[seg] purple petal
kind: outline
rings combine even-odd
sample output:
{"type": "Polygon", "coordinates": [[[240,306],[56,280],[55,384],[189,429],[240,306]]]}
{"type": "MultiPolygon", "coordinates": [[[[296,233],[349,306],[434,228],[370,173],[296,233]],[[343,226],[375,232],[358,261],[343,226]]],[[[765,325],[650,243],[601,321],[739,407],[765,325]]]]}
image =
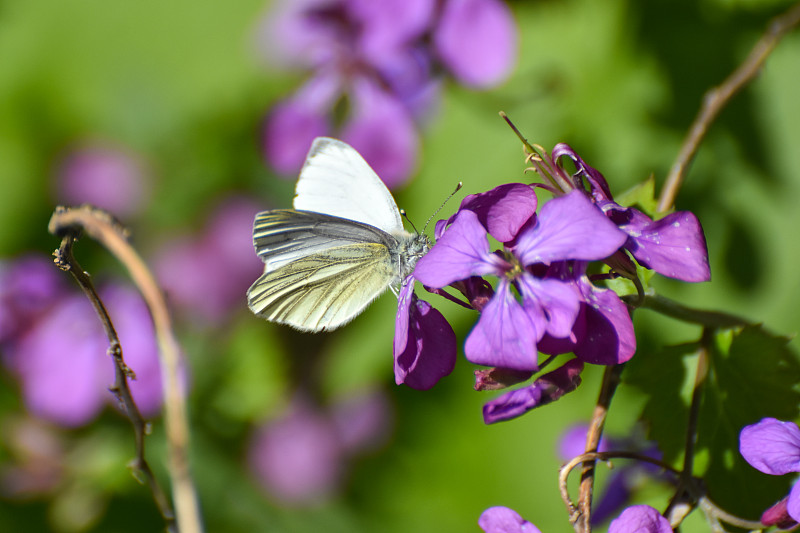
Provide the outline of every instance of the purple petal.
{"type": "Polygon", "coordinates": [[[367,79],[358,79],[354,84],[351,96],[354,108],[353,113],[341,133],[342,139],[350,144],[360,153],[386,184],[390,188],[399,186],[409,179],[416,165],[419,141],[416,129],[409,114],[400,101],[367,79]]]}
{"type": "Polygon", "coordinates": [[[327,134],[330,130],[328,114],[340,91],[339,80],[334,76],[321,74],[313,78],[292,97],[274,105],[264,123],[262,144],[265,157],[271,166],[280,173],[293,177],[299,172],[314,138],[327,134]]]}
{"type": "Polygon", "coordinates": [[[518,238],[514,250],[524,265],[530,265],[538,262],[549,264],[555,261],[568,260],[600,260],[610,255],[623,245],[627,236],[605,217],[599,209],[580,191],[576,190],[564,196],[554,198],[544,204],[538,217],[538,222],[534,227],[524,230],[518,238]]]}
{"type": "Polygon", "coordinates": [[[537,206],[537,198],[532,188],[526,184],[513,183],[499,186],[487,192],[468,196],[462,201],[458,211],[469,210],[475,212],[479,219],[490,235],[501,242],[510,242],[516,237],[518,232],[535,213],[537,206]]]}
{"type": "Polygon", "coordinates": [[[578,344],[574,351],[575,355],[585,362],[593,364],[611,365],[626,362],[634,355],[636,348],[636,340],[631,318],[626,305],[612,289],[601,289],[591,286],[591,291],[584,291],[585,301],[576,323],[583,320],[583,335],[578,335],[578,344]]]}
{"type": "MultiPolygon", "coordinates": [[[[559,456],[562,461],[568,461],[575,457],[585,453],[586,440],[589,427],[585,422],[574,426],[563,433],[559,442],[559,456]]],[[[610,449],[609,440],[605,434],[601,438],[597,451],[606,451],[610,449]]]]}
{"type": "Polygon", "coordinates": [[[149,191],[149,181],[141,161],[133,154],[123,149],[107,146],[95,145],[80,148],[72,152],[61,165],[57,178],[58,198],[60,202],[75,205],[89,203],[109,211],[118,217],[129,217],[137,213],[144,207],[149,191]]]}
{"type": "Polygon", "coordinates": [[[579,293],[572,284],[556,279],[540,279],[526,273],[518,279],[518,285],[523,298],[523,305],[534,302],[543,310],[544,321],[540,330],[558,338],[568,337],[571,332],[580,309],[579,293]]]}
{"type": "Polygon", "coordinates": [[[435,288],[442,288],[454,282],[467,279],[474,275],[501,274],[506,266],[502,260],[489,252],[489,245],[485,230],[474,213],[470,211],[462,211],[457,217],[455,221],[427,254],[418,261],[413,275],[424,285],[435,288]]]}
{"type": "Polygon", "coordinates": [[[695,215],[686,211],[673,213],[657,221],[653,221],[638,210],[620,208],[607,211],[612,220],[618,223],[619,228],[631,236],[624,247],[629,250],[639,263],[665,276],[689,282],[709,281],[711,277],[708,260],[707,246],[702,228],[695,215]]]}
{"type": "Polygon", "coordinates": [[[279,0],[274,3],[271,11],[262,19],[256,32],[256,45],[260,53],[267,61],[289,69],[306,68],[317,66],[331,60],[333,52],[341,39],[341,29],[332,21],[315,14],[333,7],[337,0],[279,0]]]}
{"type": "Polygon", "coordinates": [[[43,317],[25,334],[12,353],[15,368],[20,375],[23,399],[28,409],[35,415],[58,424],[71,427],[83,425],[96,416],[101,409],[108,392],[107,387],[113,383],[112,363],[106,353],[108,343],[100,323],[90,303],[82,293],[65,298],[43,317]]]}
{"type": "MultiPolygon", "coordinates": [[[[608,184],[603,175],[598,171],[589,165],[568,145],[564,143],[558,143],[553,149],[552,154],[552,158],[558,162],[559,169],[564,167],[557,161],[564,156],[569,157],[575,165],[577,170],[576,175],[585,178],[589,183],[593,197],[598,200],[613,200],[608,184]]],[[[573,180],[578,188],[582,188],[581,184],[575,180],[575,176],[573,176],[573,180]]]]}
{"type": "Polygon", "coordinates": [[[668,520],[661,515],[658,511],[647,505],[637,505],[628,508],[616,519],[609,526],[608,533],[672,533],[672,529],[668,520]]]}
{"type": "Polygon", "coordinates": [[[348,12],[362,30],[359,36],[359,52],[368,58],[373,64],[380,65],[389,59],[396,51],[422,35],[431,23],[435,4],[434,0],[383,0],[379,3],[372,0],[347,0],[348,12]]]}
{"type": "Polygon", "coordinates": [[[342,455],[336,432],[332,423],[308,405],[296,403],[289,413],[257,430],[252,438],[248,455],[248,460],[254,473],[264,488],[276,499],[286,504],[299,505],[310,505],[326,499],[338,488],[342,477],[342,455]]]}
{"type": "Polygon", "coordinates": [[[603,523],[620,512],[630,500],[632,493],[630,476],[632,472],[630,468],[620,467],[620,469],[612,472],[606,484],[604,485],[602,493],[596,497],[591,516],[592,525],[594,526],[603,523]]]}
{"type": "Polygon", "coordinates": [[[455,365],[457,350],[456,336],[451,327],[442,314],[425,301],[417,299],[413,292],[414,277],[410,277],[404,284],[399,295],[394,346],[395,374],[396,384],[404,384],[418,390],[426,390],[431,388],[443,377],[451,373],[455,365]]]}
{"type": "Polygon", "coordinates": [[[490,87],[503,81],[509,74],[516,60],[517,32],[513,17],[507,6],[499,0],[461,0],[445,2],[440,21],[433,35],[435,49],[443,62],[459,81],[467,85],[482,88],[490,87]]]}
{"type": "Polygon", "coordinates": [[[476,364],[501,367],[519,370],[538,370],[538,358],[536,343],[541,334],[537,329],[537,323],[542,317],[531,317],[526,309],[519,303],[511,292],[508,280],[501,278],[494,296],[482,311],[478,322],[467,338],[464,349],[466,358],[476,364]]]}
{"type": "Polygon", "coordinates": [[[390,91],[393,95],[419,124],[428,124],[436,114],[439,103],[442,86],[441,77],[434,77],[432,61],[428,49],[422,46],[417,46],[412,48],[403,48],[385,56],[380,64],[375,66],[383,82],[387,84],[390,91]]]}
{"type": "Polygon", "coordinates": [[[540,533],[540,530],[533,524],[525,520],[515,511],[506,507],[497,506],[485,510],[481,515],[478,522],[479,527],[486,533],[540,533]]]}
{"type": "Polygon", "coordinates": [[[790,517],[796,522],[800,522],[800,482],[795,482],[792,488],[788,497],[787,504],[787,511],[790,517]]]}
{"type": "Polygon", "coordinates": [[[532,385],[508,392],[493,400],[486,403],[483,408],[484,423],[488,424],[513,419],[535,408],[554,402],[566,394],[575,390],[581,381],[580,374],[583,368],[583,363],[573,358],[561,367],[535,380],[532,385]]]}
{"type": "Polygon", "coordinates": [[[800,471],[800,429],[794,422],[785,422],[772,418],[764,418],[758,423],[744,427],[740,434],[740,453],[750,465],[764,473],[772,475],[782,475],[787,473],[800,471]]]}

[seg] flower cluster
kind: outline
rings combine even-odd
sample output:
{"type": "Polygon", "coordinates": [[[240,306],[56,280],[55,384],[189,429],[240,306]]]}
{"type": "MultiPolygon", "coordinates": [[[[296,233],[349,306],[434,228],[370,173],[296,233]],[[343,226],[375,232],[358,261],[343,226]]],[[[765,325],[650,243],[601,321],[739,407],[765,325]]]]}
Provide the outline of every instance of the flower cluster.
{"type": "MultiPolygon", "coordinates": [[[[470,362],[499,369],[498,374],[514,377],[502,385],[523,381],[540,370],[539,353],[555,355],[573,352],[575,359],[539,378],[526,388],[511,391],[484,406],[485,423],[511,419],[577,388],[584,363],[607,365],[623,363],[634,355],[636,342],[628,307],[614,291],[594,285],[592,262],[604,262],[613,268],[610,274],[600,274],[601,279],[616,275],[635,276],[636,270],[631,256],[643,266],[667,276],[687,281],[702,281],[710,278],[705,240],[699,223],[692,213],[678,211],[655,222],[640,211],[615,203],[603,175],[588,165],[565,144],[556,145],[552,157],[543,150],[531,157],[535,170],[547,181],[531,185],[518,183],[502,185],[490,191],[466,197],[455,215],[436,224],[436,244],[417,263],[413,276],[430,291],[442,294],[480,312],[480,317],[465,341],[464,352],[470,362]],[[549,191],[554,197],[539,207],[535,187],[549,191]],[[458,290],[467,300],[466,304],[443,291],[448,286],[458,290]],[[578,170],[569,175],[561,163],[567,157],[578,170]],[[502,245],[493,251],[489,236],[502,245]],[[485,279],[488,275],[496,279],[494,286],[485,279]]],[[[496,388],[493,376],[481,373],[476,388],[496,388]]],[[[430,327],[442,330],[438,318],[430,327]]],[[[398,321],[398,335],[405,332],[398,321]]]]}
{"type": "MultiPolygon", "coordinates": [[[[92,420],[107,402],[116,402],[108,388],[114,381],[113,360],[107,355],[108,339],[92,306],[84,295],[78,292],[69,293],[61,281],[62,275],[47,257],[30,256],[0,265],[0,343],[6,364],[19,378],[26,407],[35,416],[68,427],[81,426],[92,420]]],[[[158,412],[162,399],[159,362],[151,317],[141,297],[131,289],[115,284],[108,284],[98,290],[110,313],[122,345],[126,363],[135,373],[137,379],[130,383],[131,391],[142,413],[148,416],[158,412]]]]}
{"type": "Polygon", "coordinates": [[[413,170],[418,148],[417,123],[429,113],[438,98],[441,83],[438,72],[449,71],[460,83],[481,89],[497,84],[508,75],[516,57],[516,29],[509,8],[499,0],[387,0],[380,2],[365,0],[279,0],[260,32],[263,49],[269,51],[273,61],[313,72],[311,78],[291,96],[277,104],[266,119],[264,130],[264,151],[269,163],[281,173],[294,174],[303,162],[307,148],[313,138],[333,133],[354,146],[390,187],[402,183],[413,170]],[[344,120],[338,122],[333,110],[346,108],[344,120]]]}

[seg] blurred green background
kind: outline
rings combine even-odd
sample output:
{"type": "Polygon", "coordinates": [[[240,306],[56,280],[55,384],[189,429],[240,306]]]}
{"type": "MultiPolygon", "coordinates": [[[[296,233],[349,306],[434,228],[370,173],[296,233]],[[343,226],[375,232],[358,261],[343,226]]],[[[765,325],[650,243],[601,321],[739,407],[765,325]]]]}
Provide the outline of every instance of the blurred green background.
{"type": "MultiPolygon", "coordinates": [[[[570,531],[557,490],[557,441],[566,426],[589,418],[597,392],[600,370],[588,369],[582,387],[556,404],[505,424],[483,426],[480,408],[491,394],[472,391],[472,366],[460,358],[455,372],[427,393],[394,386],[392,375],[393,298],[385,296],[346,329],[310,339],[254,318],[244,306],[219,329],[177,325],[192,374],[190,398],[194,470],[208,531],[324,531],[447,532],[477,531],[476,518],[490,505],[512,506],[544,532],[570,531]],[[297,508],[280,506],[260,488],[246,462],[246,440],[255,425],[280,413],[291,395],[289,377],[310,354],[322,398],[378,384],[388,392],[395,414],[391,436],[383,447],[350,461],[342,489],[322,504],[297,508]]],[[[0,256],[7,261],[29,251],[47,255],[59,244],[47,231],[47,221],[57,201],[54,182],[57,164],[70,148],[87,140],[115,143],[140,155],[152,179],[152,197],[145,212],[127,221],[138,249],[148,258],[168,234],[200,229],[219,196],[241,192],[265,207],[290,206],[293,182],[276,178],[260,154],[259,127],[271,104],[292,91],[303,78],[272,70],[259,61],[253,32],[268,6],[262,1],[239,2],[38,0],[0,2],[0,256]]],[[[737,67],[772,17],[788,6],[788,2],[748,0],[611,1],[513,1],[520,37],[519,61],[510,81],[493,91],[477,92],[449,84],[441,106],[423,133],[418,175],[395,196],[415,221],[426,219],[460,180],[468,194],[524,178],[521,145],[496,113],[503,109],[529,139],[546,147],[567,141],[620,192],[653,175],[661,185],[705,91],[737,67]]],[[[758,79],[732,102],[712,128],[677,200],[677,208],[692,210],[705,226],[714,281],[697,286],[656,280],[658,290],[685,303],[740,314],[789,336],[798,331],[800,190],[800,32],[782,40],[758,79]]],[[[157,531],[162,524],[146,490],[129,475],[126,465],[133,454],[133,437],[125,419],[108,409],[99,420],[81,429],[59,430],[67,443],[67,480],[46,495],[0,499],[0,531],[157,531]]],[[[699,330],[643,312],[636,317],[641,349],[697,339],[699,330]]],[[[639,392],[623,387],[615,399],[607,431],[626,436],[643,400],[639,392]]],[[[79,258],[95,277],[122,272],[118,265],[86,241],[79,244],[79,258]]],[[[0,419],[25,416],[16,381],[3,370],[0,394],[0,419]]],[[[148,445],[152,464],[164,479],[163,427],[157,419],[148,445]]],[[[439,299],[435,302],[463,337],[474,317],[439,299]]],[[[666,490],[650,488],[639,497],[663,509],[666,490]]],[[[0,464],[16,460],[0,437],[0,464]]],[[[694,516],[684,531],[704,531],[702,519],[694,516]]]]}

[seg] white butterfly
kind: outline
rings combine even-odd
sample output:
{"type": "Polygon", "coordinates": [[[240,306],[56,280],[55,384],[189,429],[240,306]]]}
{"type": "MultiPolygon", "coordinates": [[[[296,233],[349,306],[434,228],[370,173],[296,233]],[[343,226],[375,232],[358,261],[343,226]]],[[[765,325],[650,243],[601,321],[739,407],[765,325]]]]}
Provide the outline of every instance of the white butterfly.
{"type": "Polygon", "coordinates": [[[418,259],[427,252],[430,244],[425,235],[408,233],[403,228],[400,212],[391,194],[382,181],[355,149],[340,140],[321,137],[314,140],[297,182],[294,209],[274,210],[259,213],[255,219],[253,237],[256,253],[265,263],[264,273],[248,290],[248,305],[255,314],[270,321],[286,324],[305,331],[332,330],[350,321],[391,285],[398,284],[411,274],[418,259]]]}

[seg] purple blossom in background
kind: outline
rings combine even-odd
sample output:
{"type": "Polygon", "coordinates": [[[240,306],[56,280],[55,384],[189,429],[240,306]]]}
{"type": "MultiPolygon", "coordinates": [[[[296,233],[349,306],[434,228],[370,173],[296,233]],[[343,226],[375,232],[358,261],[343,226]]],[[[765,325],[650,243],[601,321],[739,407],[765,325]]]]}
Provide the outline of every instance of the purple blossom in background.
{"type": "Polygon", "coordinates": [[[258,277],[263,269],[263,264],[252,253],[252,227],[255,214],[260,210],[257,204],[243,197],[231,197],[224,200],[212,214],[202,234],[182,236],[164,245],[155,260],[155,270],[169,301],[191,316],[204,322],[217,323],[240,307],[242,297],[253,278],[258,277]]]}
{"type": "MultiPolygon", "coordinates": [[[[603,487],[603,491],[594,500],[591,518],[593,527],[602,524],[620,512],[627,505],[640,478],[645,475],[651,478],[665,476],[659,468],[651,463],[630,461],[615,465],[603,487]]],[[[567,430],[560,439],[558,453],[560,459],[565,462],[584,454],[588,429],[588,424],[579,424],[567,430]]],[[[661,454],[655,446],[638,439],[635,433],[633,437],[621,439],[617,438],[609,438],[604,434],[601,438],[597,451],[603,452],[611,450],[624,451],[634,451],[653,458],[660,458],[661,454]]]]}
{"type": "MultiPolygon", "coordinates": [[[[514,237],[513,245],[500,254],[491,253],[485,229],[474,210],[463,210],[428,253],[416,264],[415,277],[426,286],[439,289],[472,276],[495,275],[500,278],[494,296],[482,310],[478,323],[468,337],[465,346],[465,355],[472,363],[521,370],[536,370],[538,366],[536,343],[547,333],[556,338],[569,337],[580,308],[580,296],[574,284],[560,279],[535,276],[532,269],[562,261],[602,259],[615,252],[627,238],[578,190],[568,195],[555,198],[544,204],[538,216],[520,230],[514,237]],[[512,292],[512,288],[522,296],[520,302],[512,292]]],[[[520,226],[518,221],[510,217],[496,224],[500,227],[520,226]]],[[[520,210],[521,217],[528,218],[530,210],[520,210]]]]}
{"type": "Polygon", "coordinates": [[[334,423],[323,414],[302,401],[295,401],[285,415],[268,423],[257,430],[251,441],[248,461],[258,480],[269,494],[277,500],[288,505],[311,505],[325,500],[339,487],[342,479],[343,452],[334,423]]]}
{"type": "Polygon", "coordinates": [[[516,57],[516,29],[510,9],[498,0],[388,0],[378,3],[367,0],[286,0],[278,1],[259,31],[259,47],[267,53],[272,63],[310,71],[312,76],[292,95],[274,106],[264,123],[263,140],[266,159],[281,173],[294,174],[299,170],[311,141],[318,136],[335,134],[356,148],[390,187],[402,184],[414,169],[418,148],[417,123],[428,115],[438,99],[441,84],[439,72],[448,71],[461,83],[478,88],[487,88],[502,82],[510,72],[516,57]],[[335,123],[333,110],[343,100],[346,104],[344,122],[335,123]]]}
{"type": "MultiPolygon", "coordinates": [[[[30,325],[12,345],[7,354],[8,363],[20,379],[24,403],[34,415],[64,426],[79,426],[87,423],[97,415],[107,401],[116,404],[116,399],[108,389],[114,382],[113,362],[107,354],[108,341],[102,326],[92,306],[82,293],[62,297],[43,315],[30,325]]],[[[130,384],[134,398],[144,416],[151,416],[160,409],[162,395],[158,356],[151,318],[145,305],[137,293],[129,289],[111,285],[100,290],[100,294],[109,312],[118,334],[126,363],[136,374],[137,379],[130,384]]]]}
{"type": "Polygon", "coordinates": [[[335,427],[336,433],[343,450],[350,456],[371,451],[379,448],[388,441],[394,421],[394,415],[392,406],[384,390],[372,390],[351,395],[336,400],[330,407],[330,415],[335,427]]]}
{"type": "MultiPolygon", "coordinates": [[[[800,472],[800,429],[794,422],[782,421],[773,418],[764,418],[758,423],[744,427],[740,434],[740,453],[749,464],[761,472],[771,475],[783,475],[794,472],[800,472]]],[[[766,517],[762,516],[762,523],[779,524],[787,524],[789,518],[795,522],[800,522],[800,482],[795,482],[786,500],[767,510],[766,517]],[[788,516],[781,516],[784,508],[788,516]]]]}
{"type": "Polygon", "coordinates": [[[485,533],[540,533],[540,530],[533,524],[525,520],[515,511],[509,508],[500,506],[496,506],[485,510],[481,515],[479,519],[478,524],[485,533]]]}
{"type": "Polygon", "coordinates": [[[668,520],[661,515],[657,510],[647,505],[637,505],[628,508],[616,519],[609,526],[608,533],[672,533],[672,528],[668,520]]]}
{"type": "Polygon", "coordinates": [[[451,373],[455,365],[457,355],[456,336],[446,319],[428,303],[417,298],[413,291],[414,277],[410,276],[405,280],[398,297],[398,309],[396,318],[394,344],[395,377],[397,385],[404,384],[414,389],[423,390],[430,389],[443,377],[451,373]]]}
{"type": "Polygon", "coordinates": [[[13,342],[58,300],[65,292],[63,276],[54,265],[52,259],[42,255],[27,255],[12,261],[0,261],[0,345],[13,342]]]}
{"type": "Polygon", "coordinates": [[[56,177],[57,200],[62,204],[77,205],[88,203],[106,210],[119,218],[126,218],[136,214],[145,206],[149,192],[149,179],[142,163],[132,154],[122,149],[101,145],[89,145],[75,150],[67,156],[61,164],[56,177]]]}

